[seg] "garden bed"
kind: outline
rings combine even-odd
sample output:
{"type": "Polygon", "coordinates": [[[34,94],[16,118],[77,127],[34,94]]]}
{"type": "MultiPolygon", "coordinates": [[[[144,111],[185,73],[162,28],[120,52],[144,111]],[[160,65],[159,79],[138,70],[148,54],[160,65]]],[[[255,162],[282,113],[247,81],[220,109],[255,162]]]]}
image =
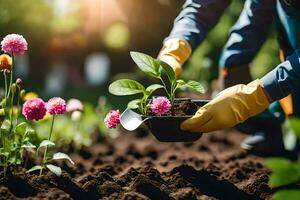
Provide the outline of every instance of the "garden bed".
{"type": "Polygon", "coordinates": [[[71,158],[77,163],[73,166],[66,162],[60,163],[64,173],[59,177],[48,171],[46,175],[40,177],[34,174],[26,174],[20,171],[17,177],[10,177],[6,183],[3,179],[3,174],[1,174],[0,199],[14,199],[18,198],[39,199],[154,199],[241,199],[271,199],[271,190],[267,184],[269,172],[263,165],[263,158],[246,154],[239,146],[245,136],[233,131],[225,131],[217,133],[205,134],[197,143],[159,143],[152,135],[140,136],[131,133],[121,134],[117,139],[99,139],[90,147],[85,147],[78,153],[72,153],[72,149],[64,149],[65,152],[70,151],[71,158]]]}

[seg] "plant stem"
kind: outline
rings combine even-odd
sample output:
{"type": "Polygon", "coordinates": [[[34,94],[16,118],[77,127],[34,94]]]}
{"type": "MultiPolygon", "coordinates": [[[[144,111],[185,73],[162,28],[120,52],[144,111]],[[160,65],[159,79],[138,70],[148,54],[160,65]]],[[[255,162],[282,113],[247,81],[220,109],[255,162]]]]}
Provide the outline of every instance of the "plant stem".
{"type": "Polygon", "coordinates": [[[160,76],[159,79],[162,83],[164,87],[164,89],[166,93],[169,97],[170,99],[171,97],[171,96],[167,89],[166,85],[162,78],[160,76]]]}
{"type": "Polygon", "coordinates": [[[19,113],[20,99],[20,93],[21,89],[22,88],[18,87],[18,96],[17,100],[16,115],[16,119],[15,126],[17,126],[18,122],[19,113]]]}
{"type": "Polygon", "coordinates": [[[13,79],[13,73],[14,65],[15,57],[14,59],[14,55],[12,52],[12,64],[10,74],[10,81],[8,91],[8,93],[7,97],[9,98],[11,91],[11,87],[13,79]]]}
{"type": "Polygon", "coordinates": [[[5,98],[4,110],[6,107],[7,97],[8,93],[7,95],[8,90],[7,85],[7,78],[5,70],[3,73],[5,82],[5,91],[4,100],[5,98]]]}
{"type": "MultiPolygon", "coordinates": [[[[48,146],[46,146],[45,149],[43,158],[42,162],[42,166],[40,170],[40,174],[39,174],[41,177],[43,169],[45,167],[47,156],[48,146]]],[[[55,115],[53,115],[52,119],[51,126],[48,139],[50,142],[51,138],[51,137],[54,125],[55,115]]]]}

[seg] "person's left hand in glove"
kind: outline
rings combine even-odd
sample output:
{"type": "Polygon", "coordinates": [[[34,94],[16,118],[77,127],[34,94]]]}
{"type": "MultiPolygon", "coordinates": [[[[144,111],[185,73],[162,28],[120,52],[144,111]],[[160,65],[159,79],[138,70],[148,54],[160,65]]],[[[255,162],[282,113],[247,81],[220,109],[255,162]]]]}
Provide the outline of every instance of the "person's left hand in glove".
{"type": "Polygon", "coordinates": [[[250,117],[255,115],[265,110],[269,105],[271,101],[266,92],[260,80],[256,80],[246,85],[241,84],[228,88],[219,93],[214,99],[204,106],[199,109],[193,117],[184,121],[181,125],[181,129],[185,131],[194,132],[209,132],[226,128],[232,127],[239,123],[243,122],[250,117]]]}

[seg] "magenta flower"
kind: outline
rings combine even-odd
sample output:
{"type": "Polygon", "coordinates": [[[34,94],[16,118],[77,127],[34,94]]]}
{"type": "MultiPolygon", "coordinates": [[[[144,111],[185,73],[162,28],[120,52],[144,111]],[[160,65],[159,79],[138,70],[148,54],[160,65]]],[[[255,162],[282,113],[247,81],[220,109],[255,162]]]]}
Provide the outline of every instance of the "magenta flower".
{"type": "Polygon", "coordinates": [[[35,120],[37,121],[43,119],[46,114],[46,104],[42,99],[38,98],[34,98],[34,99],[27,100],[23,105],[22,113],[27,120],[35,120]]]}
{"type": "Polygon", "coordinates": [[[46,105],[47,111],[50,115],[60,115],[65,113],[66,111],[66,104],[65,100],[61,99],[63,98],[58,97],[54,97],[52,98],[48,101],[46,105]]]}
{"type": "Polygon", "coordinates": [[[112,128],[116,128],[116,127],[120,122],[120,115],[119,110],[111,110],[106,116],[104,120],[104,122],[106,127],[112,129],[112,128]]]}
{"type": "Polygon", "coordinates": [[[23,36],[18,34],[10,34],[6,36],[5,36],[1,42],[1,48],[5,53],[16,54],[22,54],[28,49],[28,45],[27,42],[23,36]]]}
{"type": "Polygon", "coordinates": [[[171,104],[169,100],[165,97],[155,97],[157,98],[153,98],[152,102],[151,100],[150,108],[153,113],[158,114],[164,114],[170,110],[172,105],[171,104]]]}
{"type": "Polygon", "coordinates": [[[67,106],[66,108],[67,112],[79,111],[83,111],[83,105],[81,101],[77,99],[71,99],[67,102],[67,106]]]}

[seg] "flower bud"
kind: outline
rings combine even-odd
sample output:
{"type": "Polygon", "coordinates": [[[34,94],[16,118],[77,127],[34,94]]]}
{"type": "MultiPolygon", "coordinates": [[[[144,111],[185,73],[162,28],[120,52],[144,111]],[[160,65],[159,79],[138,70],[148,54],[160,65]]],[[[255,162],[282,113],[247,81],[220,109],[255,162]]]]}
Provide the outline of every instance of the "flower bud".
{"type": "Polygon", "coordinates": [[[20,98],[23,100],[26,94],[26,91],[24,89],[20,91],[20,98]]]}
{"type": "Polygon", "coordinates": [[[18,87],[22,86],[23,82],[22,79],[18,78],[17,78],[16,82],[17,86],[20,86],[18,87]]]}
{"type": "Polygon", "coordinates": [[[4,72],[9,71],[11,70],[12,63],[12,59],[9,55],[5,54],[1,54],[3,55],[0,55],[0,70],[2,71],[6,71],[4,72]]]}
{"type": "Polygon", "coordinates": [[[12,94],[15,94],[17,87],[16,83],[13,83],[11,87],[12,94]]]}

